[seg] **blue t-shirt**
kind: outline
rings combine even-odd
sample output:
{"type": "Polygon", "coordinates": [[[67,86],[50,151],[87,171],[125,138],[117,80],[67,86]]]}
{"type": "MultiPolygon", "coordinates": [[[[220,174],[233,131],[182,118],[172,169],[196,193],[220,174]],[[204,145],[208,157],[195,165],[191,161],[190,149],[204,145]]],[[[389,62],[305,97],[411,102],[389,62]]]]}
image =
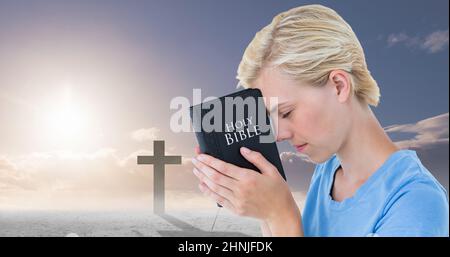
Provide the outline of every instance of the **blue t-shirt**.
{"type": "Polygon", "coordinates": [[[337,156],[333,155],[329,160],[316,166],[307,196],[302,216],[302,220],[305,236],[449,236],[449,209],[447,192],[425,167],[421,163],[415,151],[409,150],[398,150],[391,155],[368,179],[356,192],[353,196],[340,202],[333,200],[331,196],[331,190],[336,170],[340,167],[340,162],[337,156]]]}

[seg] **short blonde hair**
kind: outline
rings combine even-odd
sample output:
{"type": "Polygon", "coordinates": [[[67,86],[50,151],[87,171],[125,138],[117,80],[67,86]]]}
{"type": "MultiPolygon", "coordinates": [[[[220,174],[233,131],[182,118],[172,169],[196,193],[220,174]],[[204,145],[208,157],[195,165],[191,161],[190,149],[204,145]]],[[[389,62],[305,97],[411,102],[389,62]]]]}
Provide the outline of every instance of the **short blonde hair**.
{"type": "Polygon", "coordinates": [[[297,80],[306,82],[318,86],[325,84],[331,71],[338,69],[344,70],[350,74],[352,93],[364,102],[377,107],[380,96],[379,88],[367,67],[364,52],[358,39],[349,24],[333,10],[321,5],[307,5],[291,9],[274,17],[271,23],[257,33],[245,51],[237,72],[237,77],[239,84],[246,88],[252,87],[252,83],[257,77],[263,67],[278,67],[285,73],[292,76],[297,80]]]}

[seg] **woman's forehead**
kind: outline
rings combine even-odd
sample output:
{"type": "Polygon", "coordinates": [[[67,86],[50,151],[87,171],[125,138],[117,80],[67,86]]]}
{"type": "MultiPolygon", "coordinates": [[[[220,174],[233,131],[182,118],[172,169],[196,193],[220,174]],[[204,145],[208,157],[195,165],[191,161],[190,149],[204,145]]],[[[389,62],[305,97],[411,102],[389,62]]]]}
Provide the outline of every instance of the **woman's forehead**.
{"type": "Polygon", "coordinates": [[[284,74],[283,74],[276,69],[263,69],[260,74],[254,82],[254,87],[260,89],[263,96],[267,98],[272,97],[279,97],[278,101],[281,102],[288,101],[298,96],[300,90],[302,90],[298,82],[284,74]]]}

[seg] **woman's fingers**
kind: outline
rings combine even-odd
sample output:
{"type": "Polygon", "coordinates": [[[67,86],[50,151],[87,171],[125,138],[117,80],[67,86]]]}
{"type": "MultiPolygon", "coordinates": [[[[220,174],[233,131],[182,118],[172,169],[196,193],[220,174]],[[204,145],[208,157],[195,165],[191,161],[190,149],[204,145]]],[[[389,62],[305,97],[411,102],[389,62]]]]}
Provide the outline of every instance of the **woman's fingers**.
{"type": "Polygon", "coordinates": [[[245,147],[240,147],[240,151],[243,157],[253,164],[264,174],[264,173],[273,175],[274,173],[278,174],[277,169],[274,165],[267,160],[262,154],[256,151],[253,151],[245,147]]]}
{"type": "Polygon", "coordinates": [[[235,209],[230,200],[218,194],[213,191],[204,183],[200,183],[199,186],[200,191],[205,195],[211,198],[217,203],[226,208],[234,212],[235,209]]]}
{"type": "Polygon", "coordinates": [[[204,163],[207,166],[209,166],[223,174],[236,180],[238,180],[243,177],[245,172],[248,172],[244,169],[229,163],[223,161],[206,154],[200,154],[197,158],[200,162],[204,163]]]}
{"type": "Polygon", "coordinates": [[[199,179],[201,182],[207,185],[209,189],[221,196],[225,197],[225,198],[231,200],[229,199],[233,198],[233,192],[229,189],[225,187],[214,182],[210,179],[205,174],[194,167],[193,172],[199,179]]]}
{"type": "Polygon", "coordinates": [[[194,149],[194,150],[196,154],[196,155],[200,155],[201,153],[200,147],[197,145],[194,149]]]}
{"type": "Polygon", "coordinates": [[[208,177],[211,180],[215,183],[223,186],[231,190],[233,190],[235,186],[234,183],[236,180],[223,174],[220,172],[212,168],[206,164],[200,161],[198,161],[195,157],[191,160],[195,167],[208,177]]]}

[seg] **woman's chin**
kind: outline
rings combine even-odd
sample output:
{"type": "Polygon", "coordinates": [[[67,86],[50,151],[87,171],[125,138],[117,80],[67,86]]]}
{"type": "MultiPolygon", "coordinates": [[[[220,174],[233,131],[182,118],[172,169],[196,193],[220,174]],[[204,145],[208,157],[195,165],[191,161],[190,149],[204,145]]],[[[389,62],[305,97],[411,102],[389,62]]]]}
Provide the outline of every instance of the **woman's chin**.
{"type": "Polygon", "coordinates": [[[305,153],[302,155],[304,155],[312,162],[316,164],[324,163],[325,162],[330,159],[333,155],[333,154],[324,153],[318,154],[311,153],[307,154],[305,153]]]}

